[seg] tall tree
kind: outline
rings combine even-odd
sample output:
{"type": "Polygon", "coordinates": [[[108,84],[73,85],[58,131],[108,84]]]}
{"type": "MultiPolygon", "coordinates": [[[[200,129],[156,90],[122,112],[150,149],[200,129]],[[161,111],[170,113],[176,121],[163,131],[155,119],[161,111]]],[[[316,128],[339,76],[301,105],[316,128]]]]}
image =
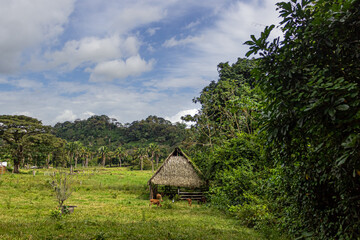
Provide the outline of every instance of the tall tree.
{"type": "Polygon", "coordinates": [[[146,158],[147,152],[146,148],[138,148],[136,151],[136,153],[140,161],[140,170],[143,171],[144,160],[145,156],[146,158]]]}
{"type": "Polygon", "coordinates": [[[115,151],[115,153],[119,160],[119,167],[122,167],[122,157],[125,153],[125,151],[123,147],[119,146],[115,151]]]}
{"type": "Polygon", "coordinates": [[[151,143],[148,148],[151,157],[150,158],[152,166],[152,172],[154,172],[154,161],[155,153],[159,151],[159,146],[157,144],[153,143],[151,143]]]}
{"type": "Polygon", "coordinates": [[[266,27],[260,37],[251,36],[251,40],[246,43],[251,46],[248,54],[257,53],[262,57],[255,72],[257,80],[266,95],[267,103],[264,116],[265,128],[268,133],[269,145],[273,158],[282,164],[283,177],[287,181],[282,181],[283,191],[286,195],[282,200],[288,223],[295,222],[296,224],[288,226],[293,232],[307,231],[315,239],[356,239],[360,237],[360,210],[358,206],[359,201],[360,177],[358,173],[360,158],[360,36],[360,1],[347,0],[341,1],[309,0],[282,2],[277,4],[282,18],[281,27],[283,38],[277,38],[272,41],[267,40],[274,26],[266,27]]]}
{"type": "Polygon", "coordinates": [[[42,125],[41,121],[34,118],[29,117],[20,115],[21,116],[15,115],[0,115],[0,138],[4,140],[6,144],[7,143],[13,154],[14,162],[14,173],[19,173],[19,166],[24,156],[24,142],[26,137],[34,135],[48,133],[50,129],[50,127],[42,125]]]}
{"type": "Polygon", "coordinates": [[[77,167],[78,159],[81,155],[82,154],[83,146],[81,142],[77,141],[76,140],[73,144],[75,145],[73,145],[74,149],[73,147],[74,155],[74,160],[75,168],[77,167]]]}
{"type": "Polygon", "coordinates": [[[106,164],[106,158],[109,151],[108,147],[104,146],[100,146],[102,147],[98,148],[98,153],[100,154],[102,161],[102,163],[101,163],[104,168],[106,164]]]}

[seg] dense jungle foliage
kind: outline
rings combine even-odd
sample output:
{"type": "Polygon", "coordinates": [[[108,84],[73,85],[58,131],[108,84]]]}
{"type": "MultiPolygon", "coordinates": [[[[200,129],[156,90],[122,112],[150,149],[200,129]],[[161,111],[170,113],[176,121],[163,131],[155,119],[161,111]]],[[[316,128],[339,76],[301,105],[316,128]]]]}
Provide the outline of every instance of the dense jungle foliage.
{"type": "Polygon", "coordinates": [[[360,239],[360,66],[360,0],[338,0],[334,1],[318,0],[291,1],[277,3],[282,21],[278,27],[284,35],[269,41],[270,33],[276,26],[266,27],[259,37],[253,36],[246,43],[250,48],[247,56],[255,55],[256,59],[238,59],[235,64],[223,63],[218,64],[219,78],[205,87],[193,101],[202,107],[195,116],[184,116],[183,120],[194,123],[188,130],[184,124],[173,124],[159,117],[151,116],[144,120],[123,125],[105,116],[94,116],[88,119],[56,124],[53,130],[43,126],[38,120],[23,116],[0,116],[1,159],[12,159],[17,168],[27,162],[68,166],[99,164],[135,165],[140,168],[153,166],[175,146],[180,145],[201,170],[209,185],[208,197],[212,206],[231,214],[246,226],[266,231],[277,228],[289,236],[301,239],[360,239]]]}
{"type": "Polygon", "coordinates": [[[123,125],[116,120],[105,115],[93,116],[84,120],[76,120],[72,122],[57,123],[53,128],[56,136],[73,142],[75,141],[79,141],[85,145],[93,146],[96,148],[105,145],[109,147],[116,147],[120,145],[133,145],[144,146],[150,143],[156,143],[162,145],[166,145],[169,147],[173,147],[182,142],[185,136],[185,131],[186,125],[179,123],[173,124],[169,121],[157,116],[150,116],[143,120],[125,124],[123,125]]]}
{"type": "Polygon", "coordinates": [[[194,101],[200,103],[202,107],[199,113],[195,117],[187,116],[183,119],[197,122],[192,128],[192,137],[186,141],[195,161],[203,170],[210,183],[210,192],[212,204],[235,215],[246,225],[261,228],[276,225],[293,236],[301,238],[326,239],[356,239],[360,237],[360,207],[360,132],[360,58],[360,1],[291,0],[277,4],[282,21],[278,27],[283,32],[283,36],[270,41],[268,37],[275,26],[266,27],[260,37],[251,36],[251,40],[245,43],[251,47],[247,55],[256,54],[260,57],[252,61],[239,59],[237,63],[230,66],[226,63],[219,64],[219,80],[206,87],[194,101]]]}

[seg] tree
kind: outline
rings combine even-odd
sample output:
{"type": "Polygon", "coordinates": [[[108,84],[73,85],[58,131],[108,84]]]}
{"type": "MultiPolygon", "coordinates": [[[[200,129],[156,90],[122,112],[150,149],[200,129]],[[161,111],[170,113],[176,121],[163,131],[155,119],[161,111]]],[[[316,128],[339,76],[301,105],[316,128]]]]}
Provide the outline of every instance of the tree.
{"type": "Polygon", "coordinates": [[[82,143],[78,141],[77,141],[73,143],[74,159],[75,165],[75,169],[77,166],[78,158],[80,157],[82,153],[83,147],[82,143]]]}
{"type": "Polygon", "coordinates": [[[16,115],[0,115],[0,138],[4,140],[11,150],[13,155],[14,163],[14,173],[19,173],[19,166],[21,162],[24,157],[24,144],[26,137],[34,135],[48,133],[50,128],[47,126],[42,125],[41,121],[37,120],[37,119],[21,115],[20,116],[16,115]]]}
{"type": "Polygon", "coordinates": [[[140,168],[141,172],[143,170],[144,160],[144,159],[147,154],[147,150],[144,148],[138,148],[136,151],[136,153],[140,161],[140,168]]]}
{"type": "Polygon", "coordinates": [[[157,144],[153,143],[151,143],[148,148],[149,151],[151,155],[150,160],[151,158],[152,168],[152,172],[154,172],[154,161],[155,153],[158,152],[159,152],[159,146],[157,144]]]}
{"type": "Polygon", "coordinates": [[[68,142],[66,146],[66,148],[68,153],[70,168],[72,165],[72,160],[74,160],[74,158],[77,146],[76,143],[72,142],[68,142]]]}
{"type": "Polygon", "coordinates": [[[100,146],[102,147],[98,148],[98,153],[100,154],[102,161],[102,163],[101,163],[103,167],[105,167],[107,154],[108,154],[109,150],[106,146],[100,146]]]}
{"type": "Polygon", "coordinates": [[[216,142],[236,137],[237,134],[244,132],[251,134],[257,127],[256,123],[261,109],[262,93],[255,86],[253,77],[251,75],[251,71],[255,65],[255,60],[241,59],[240,57],[235,64],[230,65],[227,63],[221,63],[218,65],[219,79],[217,82],[213,81],[201,91],[201,95],[193,100],[196,103],[201,103],[201,108],[195,116],[184,116],[183,120],[195,123],[192,128],[198,135],[195,142],[204,146],[213,147],[216,142]]]}
{"type": "Polygon", "coordinates": [[[40,164],[41,165],[45,165],[48,169],[52,157],[57,148],[61,148],[62,146],[62,142],[63,140],[56,137],[54,135],[45,133],[46,134],[39,134],[33,135],[26,137],[26,141],[24,141],[24,152],[26,152],[32,158],[37,158],[38,161],[36,165],[40,164]],[[44,162],[45,159],[45,164],[44,162]]]}
{"type": "Polygon", "coordinates": [[[122,167],[122,157],[125,153],[125,151],[123,147],[119,146],[115,151],[115,153],[119,160],[119,167],[122,167]]]}
{"type": "Polygon", "coordinates": [[[288,223],[295,222],[287,228],[300,235],[305,229],[312,238],[331,239],[336,238],[355,239],[360,237],[359,221],[360,210],[358,206],[360,183],[359,169],[360,151],[360,84],[360,43],[359,39],[360,17],[360,1],[347,0],[343,1],[307,0],[293,1],[277,3],[282,18],[281,27],[283,39],[277,38],[272,41],[267,40],[274,26],[266,27],[260,37],[251,36],[252,40],[247,42],[251,49],[246,56],[256,53],[262,58],[254,72],[257,81],[266,95],[267,102],[264,114],[264,128],[268,132],[269,152],[276,161],[282,165],[283,179],[281,188],[285,196],[282,200],[283,215],[288,223]]]}

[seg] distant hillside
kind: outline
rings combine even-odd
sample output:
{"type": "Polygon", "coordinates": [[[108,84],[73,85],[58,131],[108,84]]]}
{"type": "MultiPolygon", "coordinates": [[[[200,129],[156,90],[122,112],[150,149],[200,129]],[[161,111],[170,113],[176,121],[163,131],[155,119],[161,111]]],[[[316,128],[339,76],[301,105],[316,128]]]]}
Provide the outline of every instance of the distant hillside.
{"type": "Polygon", "coordinates": [[[57,123],[53,128],[56,136],[67,140],[68,141],[79,141],[88,146],[92,147],[107,146],[111,148],[115,148],[120,145],[141,146],[146,145],[152,142],[172,147],[181,143],[185,137],[186,125],[178,123],[174,124],[163,118],[155,116],[149,116],[144,120],[127,123],[123,125],[116,120],[105,115],[93,116],[85,120],[76,120],[72,122],[67,121],[63,123],[57,123]]]}

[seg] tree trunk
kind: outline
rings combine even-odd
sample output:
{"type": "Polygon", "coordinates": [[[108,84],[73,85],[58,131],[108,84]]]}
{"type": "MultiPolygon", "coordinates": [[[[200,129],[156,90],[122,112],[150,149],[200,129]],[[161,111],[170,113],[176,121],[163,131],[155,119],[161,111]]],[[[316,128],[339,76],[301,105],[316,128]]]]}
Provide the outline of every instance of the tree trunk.
{"type": "Polygon", "coordinates": [[[140,157],[141,172],[142,170],[143,172],[143,157],[140,157]]]}
{"type": "Polygon", "coordinates": [[[14,167],[13,172],[16,173],[20,173],[19,168],[20,170],[20,166],[21,160],[22,160],[24,156],[23,155],[23,148],[20,144],[20,147],[19,145],[16,153],[16,157],[14,159],[14,167]]]}
{"type": "Polygon", "coordinates": [[[105,155],[103,155],[102,158],[102,166],[105,167],[106,159],[105,155]]]}
{"type": "Polygon", "coordinates": [[[154,152],[152,152],[151,160],[152,166],[152,173],[154,173],[154,152]]]}
{"type": "Polygon", "coordinates": [[[76,154],[74,159],[75,161],[75,169],[77,167],[77,163],[78,157],[76,154]]]}
{"type": "Polygon", "coordinates": [[[46,168],[49,169],[50,155],[50,153],[49,153],[46,160],[46,168]]]}
{"type": "Polygon", "coordinates": [[[89,157],[87,156],[86,155],[85,162],[85,166],[87,169],[88,165],[89,157]]]}
{"type": "Polygon", "coordinates": [[[73,153],[69,154],[69,164],[71,167],[72,157],[73,159],[73,154],[71,154],[73,153]]]}
{"type": "Polygon", "coordinates": [[[122,166],[121,156],[119,154],[119,167],[123,167],[122,166]]]}
{"type": "Polygon", "coordinates": [[[157,153],[156,158],[156,166],[158,169],[159,161],[159,155],[157,153]]]}
{"type": "Polygon", "coordinates": [[[14,166],[13,173],[19,173],[19,169],[21,169],[19,167],[20,163],[18,162],[14,162],[14,166]]]}

